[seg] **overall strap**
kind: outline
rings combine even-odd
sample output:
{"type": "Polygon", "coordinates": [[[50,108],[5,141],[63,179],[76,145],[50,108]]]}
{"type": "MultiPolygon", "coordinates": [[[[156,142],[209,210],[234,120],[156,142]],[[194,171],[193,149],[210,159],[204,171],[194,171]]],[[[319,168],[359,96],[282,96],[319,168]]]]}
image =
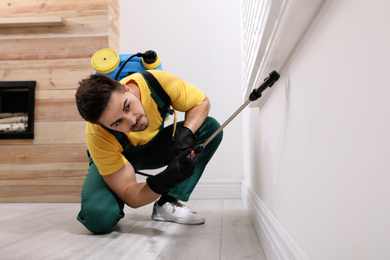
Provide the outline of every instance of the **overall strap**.
{"type": "Polygon", "coordinates": [[[123,148],[124,151],[127,145],[130,145],[130,142],[127,137],[123,132],[116,131],[108,128],[104,126],[102,126],[116,138],[123,148]]]}
{"type": "Polygon", "coordinates": [[[157,104],[158,105],[158,109],[163,120],[171,113],[170,107],[171,105],[171,99],[162,87],[158,81],[150,72],[146,71],[141,71],[143,72],[139,72],[144,78],[149,87],[151,91],[151,95],[154,100],[157,104]]]}

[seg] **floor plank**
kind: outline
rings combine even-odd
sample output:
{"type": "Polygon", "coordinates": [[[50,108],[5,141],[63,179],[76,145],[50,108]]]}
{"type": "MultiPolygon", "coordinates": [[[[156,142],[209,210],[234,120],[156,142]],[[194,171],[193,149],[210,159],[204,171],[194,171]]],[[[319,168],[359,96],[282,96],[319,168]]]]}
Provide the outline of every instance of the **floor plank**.
{"type": "Polygon", "coordinates": [[[202,225],[181,225],[173,223],[155,221],[151,220],[152,204],[137,209],[125,208],[126,215],[110,233],[102,235],[93,235],[75,219],[80,207],[79,203],[0,203],[0,259],[10,260],[15,259],[107,259],[138,259],[146,260],[150,259],[167,260],[184,259],[209,260],[265,259],[260,244],[241,200],[193,200],[185,204],[193,210],[198,212],[206,217],[206,223],[202,225]]]}
{"type": "Polygon", "coordinates": [[[222,230],[221,259],[229,260],[244,259],[252,259],[265,260],[262,249],[259,245],[259,240],[254,230],[247,212],[243,210],[243,203],[239,200],[231,200],[227,201],[224,201],[224,207],[222,225],[222,230]]]}

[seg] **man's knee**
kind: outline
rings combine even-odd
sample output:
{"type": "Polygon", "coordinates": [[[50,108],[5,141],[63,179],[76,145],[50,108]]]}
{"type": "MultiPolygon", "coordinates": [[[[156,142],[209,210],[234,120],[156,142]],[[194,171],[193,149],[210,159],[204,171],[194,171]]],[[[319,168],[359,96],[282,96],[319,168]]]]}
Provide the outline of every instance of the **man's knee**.
{"type": "Polygon", "coordinates": [[[97,205],[93,205],[89,206],[83,206],[80,212],[76,218],[89,230],[94,233],[98,234],[105,233],[109,231],[118,223],[120,219],[124,217],[123,211],[118,210],[111,210],[101,206],[97,205]]]}
{"type": "MultiPolygon", "coordinates": [[[[207,138],[213,134],[219,129],[220,125],[218,121],[212,117],[207,117],[203,125],[204,127],[205,125],[205,129],[201,129],[206,132],[205,133],[207,136],[207,138]]],[[[219,144],[221,142],[223,135],[223,131],[221,130],[219,134],[214,137],[213,141],[219,144]]]]}

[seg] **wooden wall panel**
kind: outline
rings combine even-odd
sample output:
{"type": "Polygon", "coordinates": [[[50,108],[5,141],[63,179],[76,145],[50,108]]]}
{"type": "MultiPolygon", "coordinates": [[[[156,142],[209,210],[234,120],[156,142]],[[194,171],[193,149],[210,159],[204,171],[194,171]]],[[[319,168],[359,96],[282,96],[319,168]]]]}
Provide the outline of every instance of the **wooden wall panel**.
{"type": "MultiPolygon", "coordinates": [[[[33,167],[35,165],[44,164],[71,163],[88,162],[86,155],[86,144],[52,144],[50,145],[1,145],[2,155],[0,158],[0,165],[13,165],[18,166],[28,165],[33,167]]],[[[64,170],[62,169],[56,169],[59,170],[64,170]]]]}
{"type": "Polygon", "coordinates": [[[82,120],[79,114],[76,106],[76,102],[74,98],[70,99],[64,99],[36,99],[35,102],[36,106],[35,113],[35,119],[37,122],[42,121],[54,121],[52,122],[61,121],[75,121],[82,120]]]}
{"type": "Polygon", "coordinates": [[[60,0],[62,1],[54,0],[31,0],[27,1],[19,0],[11,0],[9,1],[0,1],[0,15],[3,17],[7,17],[24,16],[32,14],[46,16],[50,16],[47,14],[51,14],[59,12],[66,12],[81,13],[87,11],[94,11],[107,10],[108,6],[108,0],[60,0]]]}
{"type": "Polygon", "coordinates": [[[73,58],[80,58],[91,57],[97,50],[108,47],[108,38],[105,36],[89,36],[87,37],[67,37],[66,39],[60,38],[50,38],[28,39],[23,39],[16,41],[12,41],[8,39],[0,40],[0,60],[8,60],[12,59],[25,60],[58,59],[73,58]]]}
{"type": "Polygon", "coordinates": [[[4,183],[4,187],[0,187],[0,196],[2,202],[11,202],[15,203],[18,202],[22,203],[45,202],[49,203],[50,202],[56,203],[61,202],[80,202],[80,195],[82,187],[81,181],[77,182],[73,181],[72,182],[62,181],[60,184],[59,182],[43,184],[43,181],[39,181],[31,182],[27,183],[23,181],[20,181],[19,184],[13,183],[9,183],[5,181],[4,183]]]}
{"type": "Polygon", "coordinates": [[[17,70],[9,69],[0,71],[0,80],[5,81],[11,81],[17,78],[21,81],[27,81],[34,80],[40,83],[36,87],[36,91],[45,90],[63,90],[65,91],[70,90],[74,90],[74,94],[79,80],[94,72],[89,68],[90,64],[89,64],[83,69],[74,69],[66,70],[68,69],[54,70],[47,69],[35,70],[17,70]]]}
{"type": "Polygon", "coordinates": [[[110,2],[109,0],[108,15],[108,29],[109,47],[119,52],[119,19],[120,13],[118,0],[111,0],[110,2]]]}
{"type": "Polygon", "coordinates": [[[53,124],[52,122],[37,122],[36,126],[37,132],[34,142],[36,144],[53,144],[57,143],[68,144],[86,144],[86,139],[85,134],[86,122],[82,120],[78,122],[57,122],[53,124]]]}
{"type": "Polygon", "coordinates": [[[0,139],[0,202],[79,202],[82,184],[88,169],[88,159],[86,155],[85,130],[86,123],[78,113],[74,97],[79,81],[92,73],[91,58],[98,49],[111,47],[117,50],[119,41],[119,6],[117,0],[22,0],[12,0],[0,2],[0,17],[5,18],[25,17],[29,18],[61,16],[66,22],[65,26],[52,27],[46,26],[30,27],[0,28],[0,80],[7,81],[36,80],[37,81],[35,106],[34,139],[0,139]]]}
{"type": "Polygon", "coordinates": [[[63,171],[59,170],[55,171],[42,171],[32,170],[30,171],[17,172],[15,171],[3,171],[0,176],[0,180],[6,180],[10,181],[21,180],[40,180],[44,179],[51,180],[57,180],[68,179],[83,180],[85,176],[85,171],[63,171]]]}
{"type": "MultiPolygon", "coordinates": [[[[91,62],[91,56],[86,58],[70,59],[59,59],[51,60],[47,59],[43,60],[8,60],[0,62],[0,72],[4,71],[23,70],[25,71],[30,70],[56,70],[54,69],[63,70],[76,70],[78,71],[82,69],[86,69],[92,73],[91,62]]],[[[1,40],[1,35],[0,38],[1,40]]],[[[38,76],[40,75],[35,75],[38,76]]]]}
{"type": "Polygon", "coordinates": [[[1,140],[1,145],[29,144],[85,144],[86,140],[85,133],[86,123],[82,120],[78,122],[57,122],[53,123],[52,121],[46,122],[36,122],[34,126],[35,128],[35,135],[34,139],[29,139],[17,140],[11,139],[5,140],[1,140]]]}
{"type": "MultiPolygon", "coordinates": [[[[64,94],[71,90],[75,93],[79,81],[94,72],[91,66],[91,57],[87,58],[69,59],[56,59],[34,60],[20,60],[14,61],[12,60],[0,61],[0,80],[5,81],[22,80],[33,80],[37,81],[36,91],[36,98],[40,99],[39,94],[41,90],[44,90],[56,92],[64,90],[64,94]]],[[[66,95],[67,99],[70,95],[66,95]]]]}
{"type": "Polygon", "coordinates": [[[98,23],[104,20],[107,15],[106,11],[102,14],[91,13],[87,16],[84,12],[82,17],[78,17],[70,18],[68,13],[61,13],[55,14],[61,17],[66,20],[66,26],[51,26],[53,27],[46,26],[44,30],[42,30],[42,27],[18,27],[8,28],[6,27],[0,28],[1,36],[2,39],[29,39],[34,38],[38,36],[44,38],[54,37],[59,38],[65,38],[70,36],[79,35],[87,36],[100,35],[104,36],[105,32],[108,28],[107,23],[98,23]]]}

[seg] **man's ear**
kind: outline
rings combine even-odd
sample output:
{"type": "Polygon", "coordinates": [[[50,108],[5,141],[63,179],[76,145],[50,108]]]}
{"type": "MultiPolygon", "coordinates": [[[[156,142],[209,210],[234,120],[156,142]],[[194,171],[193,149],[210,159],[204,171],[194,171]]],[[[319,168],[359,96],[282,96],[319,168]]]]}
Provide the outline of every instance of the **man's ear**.
{"type": "Polygon", "coordinates": [[[129,84],[128,86],[126,82],[124,85],[123,83],[123,87],[128,91],[132,92],[131,87],[130,89],[129,84]]]}
{"type": "Polygon", "coordinates": [[[130,91],[133,94],[135,94],[135,90],[134,89],[135,87],[138,88],[138,83],[137,85],[136,81],[131,79],[132,80],[130,80],[124,84],[122,85],[125,87],[126,91],[130,91]]]}

